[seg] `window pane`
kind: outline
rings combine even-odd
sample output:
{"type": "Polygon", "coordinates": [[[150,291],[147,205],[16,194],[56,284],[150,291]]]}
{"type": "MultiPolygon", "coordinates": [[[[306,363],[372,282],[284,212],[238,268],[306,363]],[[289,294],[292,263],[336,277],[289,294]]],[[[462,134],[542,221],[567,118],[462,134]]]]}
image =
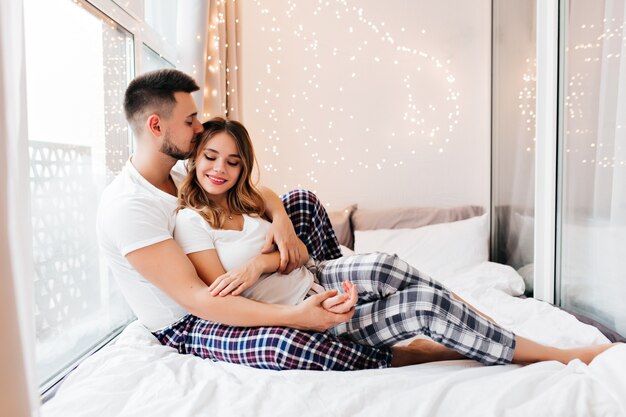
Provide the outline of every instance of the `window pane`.
{"type": "Polygon", "coordinates": [[[158,0],[145,0],[145,7],[144,11],[145,15],[145,22],[149,25],[160,35],[162,40],[167,43],[173,45],[177,45],[177,38],[176,34],[177,30],[177,6],[178,0],[170,0],[166,1],[158,0]]]}
{"type": "Polygon", "coordinates": [[[493,131],[492,138],[493,162],[492,188],[495,219],[494,252],[493,261],[511,265],[524,277],[527,295],[532,293],[534,274],[534,194],[535,122],[536,22],[536,0],[495,0],[493,4],[493,53],[492,57],[493,97],[492,109],[493,131]]]}
{"type": "Polygon", "coordinates": [[[147,72],[159,69],[166,68],[176,68],[171,63],[162,57],[150,48],[144,44],[142,44],[143,56],[143,72],[147,72]]]}
{"type": "Polygon", "coordinates": [[[111,279],[99,254],[95,232],[95,216],[101,191],[122,167],[128,157],[129,134],[122,107],[123,92],[133,73],[133,52],[131,35],[94,12],[90,6],[65,0],[26,0],[25,5],[25,21],[28,116],[35,286],[36,352],[39,384],[44,384],[94,346],[132,319],[132,315],[111,279]]]}
{"type": "Polygon", "coordinates": [[[562,218],[560,285],[560,300],[563,306],[586,314],[626,335],[626,311],[623,299],[626,292],[626,202],[626,58],[624,29],[626,1],[588,1],[572,0],[568,2],[566,47],[565,100],[563,137],[562,141],[563,167],[562,176],[563,196],[560,210],[562,218]]]}

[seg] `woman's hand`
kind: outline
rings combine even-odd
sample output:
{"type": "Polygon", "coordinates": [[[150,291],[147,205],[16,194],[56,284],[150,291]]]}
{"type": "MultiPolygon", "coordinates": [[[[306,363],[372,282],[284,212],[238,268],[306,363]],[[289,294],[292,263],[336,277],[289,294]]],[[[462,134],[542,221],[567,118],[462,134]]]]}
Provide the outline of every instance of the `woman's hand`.
{"type": "Polygon", "coordinates": [[[255,284],[263,272],[263,269],[259,262],[257,262],[257,258],[253,258],[242,266],[231,270],[216,278],[214,282],[209,286],[209,290],[212,296],[225,296],[229,294],[236,296],[241,294],[241,293],[255,284]]]}
{"type": "Polygon", "coordinates": [[[339,314],[327,311],[322,305],[326,300],[338,295],[338,290],[332,290],[324,293],[311,296],[298,305],[293,307],[296,312],[293,323],[288,326],[304,330],[311,330],[323,332],[330,328],[347,321],[354,315],[354,309],[352,308],[347,312],[339,314]]]}
{"type": "Polygon", "coordinates": [[[298,249],[298,238],[290,218],[286,215],[274,217],[269,231],[266,237],[266,242],[261,253],[268,253],[275,250],[274,243],[275,243],[280,254],[280,262],[278,271],[287,275],[296,268],[302,266],[306,261],[306,259],[303,260],[298,249]]]}
{"type": "Polygon", "coordinates": [[[328,311],[334,313],[344,313],[348,312],[356,305],[358,298],[358,293],[355,285],[349,281],[343,281],[342,286],[344,293],[342,294],[338,294],[322,302],[322,306],[328,311]]]}

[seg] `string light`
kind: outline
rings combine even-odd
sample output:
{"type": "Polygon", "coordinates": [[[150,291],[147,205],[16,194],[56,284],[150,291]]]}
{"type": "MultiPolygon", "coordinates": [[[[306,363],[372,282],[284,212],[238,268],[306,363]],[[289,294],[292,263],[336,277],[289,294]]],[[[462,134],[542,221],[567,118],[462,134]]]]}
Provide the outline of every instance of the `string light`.
{"type": "MultiPolygon", "coordinates": [[[[603,19],[603,25],[581,24],[578,33],[581,40],[567,49],[568,59],[571,68],[576,70],[571,72],[565,88],[565,111],[566,153],[575,153],[577,157],[571,161],[578,161],[583,164],[594,164],[602,168],[614,168],[616,164],[623,165],[623,161],[616,161],[615,155],[607,156],[602,156],[604,146],[603,139],[598,130],[595,114],[587,114],[589,101],[599,101],[598,80],[591,78],[589,74],[599,74],[607,68],[618,65],[623,44],[623,36],[624,22],[615,22],[615,19],[603,19]]],[[[621,129],[621,125],[617,125],[617,129],[621,129]]]]}
{"type": "MultiPolygon", "coordinates": [[[[377,22],[369,18],[366,10],[352,1],[318,2],[312,5],[313,18],[300,2],[288,0],[284,10],[270,10],[261,0],[255,0],[253,4],[259,13],[258,30],[272,35],[263,35],[269,40],[261,67],[266,70],[255,73],[253,94],[257,94],[255,112],[266,116],[265,126],[271,126],[280,131],[286,127],[276,123],[276,112],[280,107],[291,120],[300,120],[300,125],[284,136],[290,136],[289,145],[302,144],[302,158],[310,157],[311,166],[336,166],[339,174],[342,170],[351,173],[374,168],[379,171],[404,167],[403,161],[399,161],[395,145],[400,151],[403,147],[428,143],[435,148],[433,155],[440,155],[452,144],[461,113],[461,95],[452,59],[443,59],[424,47],[428,42],[408,35],[405,27],[395,33],[386,27],[385,22],[377,22]],[[354,126],[355,114],[362,103],[344,94],[348,91],[353,92],[368,80],[367,66],[387,66],[391,63],[406,72],[398,81],[406,92],[404,109],[399,115],[399,129],[378,139],[382,145],[367,161],[359,153],[369,154],[369,150],[362,151],[354,146],[359,137],[351,137],[350,142],[341,137],[347,126],[354,126]],[[282,39],[279,34],[286,31],[301,42],[300,49],[292,52],[305,57],[299,69],[303,77],[302,90],[298,93],[287,91],[278,99],[266,90],[270,87],[282,88],[275,81],[275,75],[293,73],[293,61],[286,65],[281,63],[290,51],[281,49],[282,39]],[[353,36],[356,42],[352,52],[339,44],[328,44],[328,39],[320,37],[311,27],[326,27],[311,21],[327,19],[328,15],[344,22],[342,34],[333,30],[334,37],[353,36]],[[300,116],[313,96],[320,115],[326,112],[326,120],[305,120],[300,116]],[[419,88],[425,80],[435,80],[444,87],[441,95],[419,95],[419,88]],[[342,63],[338,68],[352,68],[346,74],[337,76],[332,82],[328,78],[327,63],[342,63]],[[325,146],[314,137],[302,134],[311,129],[318,133],[320,125],[328,128],[324,142],[333,146],[325,146]],[[381,47],[388,49],[385,55],[380,55],[381,47]],[[327,95],[333,102],[324,101],[327,95]],[[404,34],[405,44],[399,34],[404,34]]],[[[279,160],[280,147],[273,138],[265,137],[271,144],[260,158],[267,161],[279,160]]],[[[360,131],[364,138],[374,138],[381,135],[379,128],[369,123],[353,131],[360,131]]],[[[264,164],[267,172],[276,172],[277,167],[264,164]]],[[[305,177],[314,183],[318,180],[309,172],[305,177]]],[[[418,32],[425,36],[426,28],[418,32]]],[[[416,155],[414,148],[409,156],[416,155]]]]}

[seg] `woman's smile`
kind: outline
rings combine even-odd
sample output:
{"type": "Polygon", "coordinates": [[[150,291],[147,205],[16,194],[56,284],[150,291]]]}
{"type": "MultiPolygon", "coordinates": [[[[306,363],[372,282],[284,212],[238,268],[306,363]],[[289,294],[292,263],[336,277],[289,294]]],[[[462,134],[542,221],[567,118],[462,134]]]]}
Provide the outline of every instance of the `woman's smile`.
{"type": "Polygon", "coordinates": [[[207,177],[212,184],[217,185],[222,185],[226,183],[228,181],[225,179],[217,176],[207,175],[207,177]]]}

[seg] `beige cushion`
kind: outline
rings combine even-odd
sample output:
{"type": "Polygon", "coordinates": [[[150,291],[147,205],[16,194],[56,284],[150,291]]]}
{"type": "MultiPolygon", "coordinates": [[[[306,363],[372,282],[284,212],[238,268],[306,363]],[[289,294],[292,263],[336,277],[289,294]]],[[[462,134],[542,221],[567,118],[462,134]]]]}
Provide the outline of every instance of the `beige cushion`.
{"type": "Polygon", "coordinates": [[[339,242],[339,244],[351,249],[353,248],[354,238],[351,222],[351,215],[357,207],[356,204],[347,207],[343,210],[327,212],[339,242]]]}
{"type": "Polygon", "coordinates": [[[376,210],[359,208],[352,213],[352,225],[354,230],[398,229],[403,228],[407,229],[420,227],[428,225],[451,222],[466,219],[484,214],[484,208],[480,206],[462,206],[460,207],[447,208],[425,207],[418,207],[383,209],[376,210]]]}

